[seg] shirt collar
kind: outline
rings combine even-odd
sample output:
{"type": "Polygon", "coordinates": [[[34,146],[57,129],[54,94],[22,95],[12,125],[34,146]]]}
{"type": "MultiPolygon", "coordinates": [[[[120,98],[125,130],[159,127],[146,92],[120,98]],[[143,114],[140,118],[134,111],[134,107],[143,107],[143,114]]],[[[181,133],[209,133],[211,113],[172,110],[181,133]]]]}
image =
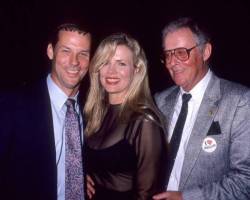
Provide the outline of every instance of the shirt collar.
{"type": "MultiPolygon", "coordinates": [[[[192,95],[192,99],[196,100],[200,100],[200,102],[204,94],[210,80],[212,75],[212,73],[210,69],[208,69],[208,71],[204,77],[194,86],[195,87],[191,89],[189,93],[192,95]]],[[[180,89],[181,95],[185,93],[186,93],[181,87],[180,89]]]]}
{"type": "MultiPolygon", "coordinates": [[[[57,85],[53,80],[51,77],[51,75],[50,73],[47,77],[47,84],[50,97],[51,102],[60,110],[61,110],[63,106],[68,98],[68,97],[57,85]]],[[[77,94],[73,97],[69,97],[77,101],[77,97],[79,92],[77,92],[77,94]]]]}

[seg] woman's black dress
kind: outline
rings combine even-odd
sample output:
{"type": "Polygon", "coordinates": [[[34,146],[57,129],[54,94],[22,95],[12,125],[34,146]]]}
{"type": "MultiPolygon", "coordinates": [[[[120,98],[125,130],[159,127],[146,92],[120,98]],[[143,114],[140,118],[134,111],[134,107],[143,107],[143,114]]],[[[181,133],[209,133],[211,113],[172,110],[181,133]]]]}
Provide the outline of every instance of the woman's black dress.
{"type": "Polygon", "coordinates": [[[108,110],[101,127],[96,133],[86,139],[86,159],[87,173],[94,179],[96,192],[94,196],[94,200],[141,200],[152,199],[153,194],[164,191],[166,182],[167,149],[166,142],[166,138],[162,129],[155,121],[150,113],[141,114],[137,113],[132,113],[127,121],[125,122],[118,121],[119,105],[111,105],[108,110]]]}

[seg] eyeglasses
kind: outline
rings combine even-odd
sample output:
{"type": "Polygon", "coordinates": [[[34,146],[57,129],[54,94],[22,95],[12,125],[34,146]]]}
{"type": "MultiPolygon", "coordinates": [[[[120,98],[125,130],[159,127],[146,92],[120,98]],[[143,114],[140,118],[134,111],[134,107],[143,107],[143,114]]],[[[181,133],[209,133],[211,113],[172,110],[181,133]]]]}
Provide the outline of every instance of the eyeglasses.
{"type": "Polygon", "coordinates": [[[186,61],[188,60],[190,56],[190,52],[195,48],[200,45],[202,44],[198,44],[188,49],[183,47],[170,50],[167,50],[163,51],[162,60],[161,58],[162,63],[167,63],[168,65],[171,61],[172,57],[173,54],[178,60],[182,61],[186,61]]]}

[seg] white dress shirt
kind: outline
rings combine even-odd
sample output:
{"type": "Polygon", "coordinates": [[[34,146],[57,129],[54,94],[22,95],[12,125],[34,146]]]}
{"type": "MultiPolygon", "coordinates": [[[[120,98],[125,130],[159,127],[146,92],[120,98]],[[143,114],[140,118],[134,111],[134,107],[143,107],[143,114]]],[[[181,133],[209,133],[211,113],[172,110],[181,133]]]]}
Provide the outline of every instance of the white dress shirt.
{"type": "MultiPolygon", "coordinates": [[[[53,126],[55,142],[56,155],[57,173],[57,199],[60,200],[65,200],[65,132],[64,125],[66,112],[67,108],[65,104],[65,103],[68,98],[68,97],[55,83],[52,79],[50,73],[47,78],[47,84],[51,103],[53,122],[53,126]]],[[[79,106],[76,102],[75,106],[75,108],[79,115],[80,116],[80,120],[81,130],[83,130],[83,126],[82,119],[80,112],[79,106]]],[[[74,97],[70,97],[78,102],[77,101],[78,92],[74,97]]],[[[82,135],[83,131],[81,131],[82,135]]]]}
{"type": "MultiPolygon", "coordinates": [[[[190,136],[197,116],[198,111],[206,89],[209,82],[211,78],[212,73],[209,69],[208,71],[202,80],[201,79],[189,93],[193,96],[192,97],[188,103],[188,112],[183,130],[183,131],[179,147],[170,177],[169,182],[167,188],[168,191],[178,191],[180,180],[185,154],[190,136]]],[[[170,124],[169,129],[168,141],[170,142],[173,132],[176,123],[181,110],[182,102],[182,96],[185,92],[181,87],[180,89],[180,94],[179,94],[177,102],[174,108],[174,111],[172,119],[170,124]]]]}

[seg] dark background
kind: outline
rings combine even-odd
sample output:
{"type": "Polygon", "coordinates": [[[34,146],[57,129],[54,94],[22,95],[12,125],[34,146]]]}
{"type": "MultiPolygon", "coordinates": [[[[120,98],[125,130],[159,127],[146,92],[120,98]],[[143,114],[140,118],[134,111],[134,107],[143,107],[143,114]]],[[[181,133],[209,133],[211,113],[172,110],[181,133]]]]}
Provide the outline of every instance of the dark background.
{"type": "Polygon", "coordinates": [[[161,31],[166,23],[175,18],[181,16],[190,16],[204,24],[211,34],[213,43],[213,53],[211,61],[211,68],[221,77],[250,86],[249,59],[250,61],[250,7],[247,1],[237,0],[225,1],[221,0],[199,1],[195,0],[177,1],[171,0],[159,1],[155,0],[151,1],[133,0],[135,1],[108,1],[94,0],[90,1],[82,0],[77,1],[73,0],[63,1],[32,1],[10,0],[7,2],[2,2],[0,8],[1,59],[0,90],[7,90],[36,80],[45,75],[50,65],[46,55],[46,51],[48,34],[55,25],[68,19],[88,20],[93,28],[94,34],[95,46],[104,37],[113,32],[122,31],[129,33],[138,40],[145,50],[149,63],[149,73],[151,88],[153,93],[163,89],[171,85],[172,83],[164,67],[160,62],[161,44],[161,31]]]}

